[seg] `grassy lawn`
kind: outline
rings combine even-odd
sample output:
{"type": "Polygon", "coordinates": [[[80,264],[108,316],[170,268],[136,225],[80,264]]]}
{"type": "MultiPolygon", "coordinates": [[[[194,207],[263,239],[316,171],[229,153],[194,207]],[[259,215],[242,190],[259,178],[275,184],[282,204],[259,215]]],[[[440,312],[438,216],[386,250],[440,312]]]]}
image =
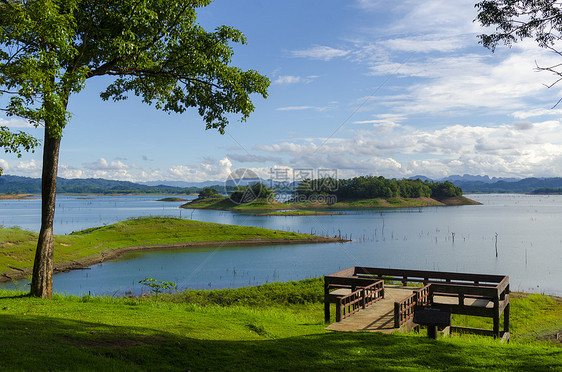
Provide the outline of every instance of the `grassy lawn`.
{"type": "Polygon", "coordinates": [[[137,370],[196,371],[283,370],[287,371],[322,370],[456,370],[562,370],[562,346],[539,340],[528,331],[547,324],[551,331],[562,327],[562,304],[560,300],[538,295],[519,295],[512,299],[513,336],[511,343],[503,344],[491,338],[460,336],[430,340],[423,333],[410,335],[370,333],[337,333],[324,330],[322,296],[322,279],[310,279],[304,281],[228,290],[196,291],[142,298],[125,298],[54,296],[52,300],[33,299],[11,291],[0,291],[0,369],[5,370],[137,370]]]}
{"type": "MultiPolygon", "coordinates": [[[[125,247],[159,245],[198,242],[229,242],[259,240],[283,240],[287,241],[305,239],[313,240],[318,238],[312,235],[270,230],[261,228],[203,222],[173,218],[164,218],[152,217],[127,220],[111,225],[88,229],[67,235],[60,235],[55,237],[55,263],[67,262],[83,258],[97,256],[104,252],[125,247]]],[[[0,274],[7,272],[13,268],[26,269],[32,267],[38,234],[16,228],[0,228],[0,274]]]]}

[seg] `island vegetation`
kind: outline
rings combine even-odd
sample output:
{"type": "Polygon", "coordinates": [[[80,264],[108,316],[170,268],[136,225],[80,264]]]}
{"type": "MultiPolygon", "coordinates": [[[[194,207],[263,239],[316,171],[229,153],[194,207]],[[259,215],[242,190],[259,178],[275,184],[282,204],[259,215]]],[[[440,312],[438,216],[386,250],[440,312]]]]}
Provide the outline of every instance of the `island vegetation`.
{"type": "MultiPolygon", "coordinates": [[[[19,291],[0,291],[1,370],[46,370],[145,370],[238,371],[287,370],[291,371],[380,370],[562,370],[562,347],[556,337],[562,327],[562,299],[538,294],[511,293],[511,338],[508,344],[486,337],[456,335],[431,341],[424,332],[407,334],[388,334],[365,332],[334,332],[326,330],[323,315],[323,281],[320,277],[296,282],[266,284],[262,286],[204,291],[190,290],[167,294],[150,295],[126,298],[53,295],[53,301],[34,299],[19,291]]],[[[481,319],[454,315],[456,324],[486,328],[481,319]]]]}
{"type": "Polygon", "coordinates": [[[539,188],[529,193],[532,195],[562,195],[562,188],[539,188]]]}
{"type": "MultiPolygon", "coordinates": [[[[115,224],[87,229],[67,235],[55,235],[55,245],[56,249],[54,257],[55,271],[63,271],[80,268],[114,258],[126,252],[132,251],[210,246],[312,243],[343,241],[341,239],[245,226],[228,225],[173,218],[152,217],[126,220],[115,224]]],[[[27,231],[15,228],[0,228],[0,282],[30,276],[33,263],[33,249],[36,243],[37,233],[27,231]]]]}
{"type": "Polygon", "coordinates": [[[461,195],[463,190],[448,181],[440,182],[403,179],[399,180],[370,176],[362,176],[349,179],[338,180],[329,178],[314,180],[304,180],[298,184],[287,202],[282,202],[276,199],[274,190],[261,183],[245,186],[240,186],[232,192],[230,196],[223,196],[217,193],[210,195],[211,191],[204,191],[205,195],[181,206],[182,208],[232,210],[239,211],[321,209],[348,209],[416,207],[479,204],[461,195]]]}
{"type": "Polygon", "coordinates": [[[176,197],[164,197],[166,198],[159,199],[156,201],[173,202],[183,202],[188,201],[187,199],[176,197]]]}

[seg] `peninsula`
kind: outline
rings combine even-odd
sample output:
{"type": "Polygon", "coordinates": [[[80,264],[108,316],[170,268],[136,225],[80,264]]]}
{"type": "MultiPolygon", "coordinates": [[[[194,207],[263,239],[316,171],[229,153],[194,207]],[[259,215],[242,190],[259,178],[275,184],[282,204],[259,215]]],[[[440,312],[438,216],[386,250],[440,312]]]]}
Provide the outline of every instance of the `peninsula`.
{"type": "MultiPolygon", "coordinates": [[[[126,252],[149,250],[174,249],[184,249],[194,247],[203,247],[283,244],[343,242],[343,239],[252,227],[203,222],[175,218],[149,217],[128,220],[105,226],[92,228],[65,235],[55,235],[55,272],[59,272],[82,268],[116,258],[126,252]]],[[[30,276],[38,234],[16,228],[0,228],[0,282],[19,279],[30,276]]]]}

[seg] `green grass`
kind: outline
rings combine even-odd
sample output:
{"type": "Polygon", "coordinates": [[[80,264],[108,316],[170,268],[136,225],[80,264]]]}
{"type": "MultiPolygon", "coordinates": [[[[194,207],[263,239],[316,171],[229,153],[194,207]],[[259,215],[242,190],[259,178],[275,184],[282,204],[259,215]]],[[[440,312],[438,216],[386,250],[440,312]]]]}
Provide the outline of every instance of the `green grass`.
{"type": "MultiPolygon", "coordinates": [[[[115,224],[83,230],[69,235],[59,235],[55,237],[55,263],[65,262],[98,255],[111,250],[124,247],[150,245],[157,245],[192,242],[204,242],[213,241],[230,242],[261,239],[270,240],[279,240],[312,239],[317,238],[312,235],[270,230],[261,228],[203,222],[173,218],[152,217],[127,220],[115,224]]],[[[23,269],[32,267],[37,239],[37,234],[17,228],[0,228],[0,273],[5,273],[12,267],[23,269]]]]}
{"type": "Polygon", "coordinates": [[[153,298],[124,298],[55,296],[50,301],[22,296],[20,292],[0,291],[0,370],[80,370],[127,371],[131,370],[200,371],[278,370],[293,371],[316,370],[391,370],[418,371],[422,369],[464,371],[476,370],[531,371],[562,370],[562,348],[517,332],[548,320],[560,322],[562,306],[559,301],[541,295],[521,296],[512,300],[512,312],[528,315],[513,318],[514,337],[512,342],[505,344],[491,338],[459,336],[430,340],[423,334],[415,335],[329,332],[323,328],[322,279],[309,280],[232,290],[196,291],[159,297],[156,303],[153,298]],[[300,300],[292,301],[293,294],[303,292],[300,300]]]}

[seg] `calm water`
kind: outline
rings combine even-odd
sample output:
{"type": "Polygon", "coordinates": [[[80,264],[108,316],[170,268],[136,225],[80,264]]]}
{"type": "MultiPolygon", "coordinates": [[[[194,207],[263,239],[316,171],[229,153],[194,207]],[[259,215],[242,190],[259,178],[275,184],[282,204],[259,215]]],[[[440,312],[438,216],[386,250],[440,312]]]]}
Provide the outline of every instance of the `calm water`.
{"type": "MultiPolygon", "coordinates": [[[[258,216],[222,211],[198,210],[178,210],[179,203],[156,202],[159,197],[145,196],[96,197],[85,199],[67,196],[57,198],[55,233],[62,234],[88,227],[111,223],[131,217],[146,215],[166,215],[205,221],[253,226],[326,235],[342,235],[352,239],[350,243],[295,245],[280,245],[260,247],[214,247],[194,250],[135,253],[116,261],[95,265],[91,269],[54,275],[54,291],[70,293],[121,294],[128,290],[138,293],[141,289],[137,282],[147,277],[176,282],[181,288],[223,288],[299,279],[324,275],[349,266],[366,266],[502,274],[509,274],[512,289],[562,295],[562,196],[493,195],[470,195],[484,205],[478,206],[420,208],[401,210],[344,211],[345,215],[323,216],[258,216]],[[496,239],[498,254],[496,258],[496,239]]],[[[29,230],[38,231],[40,201],[0,201],[0,224],[7,226],[17,225],[29,230]]],[[[25,283],[19,282],[9,286],[23,287],[25,283]]]]}

